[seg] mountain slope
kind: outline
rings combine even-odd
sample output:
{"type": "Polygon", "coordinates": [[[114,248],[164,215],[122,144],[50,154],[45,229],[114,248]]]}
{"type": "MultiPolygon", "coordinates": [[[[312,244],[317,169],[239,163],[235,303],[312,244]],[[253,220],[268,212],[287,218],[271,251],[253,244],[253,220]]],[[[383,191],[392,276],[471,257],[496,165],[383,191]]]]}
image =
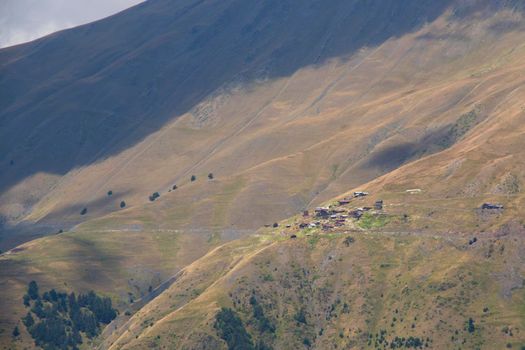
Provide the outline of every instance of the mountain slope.
{"type": "MultiPolygon", "coordinates": [[[[317,203],[374,178],[420,155],[405,144],[416,144],[434,131],[426,126],[440,127],[469,111],[479,96],[454,104],[485,77],[467,78],[465,71],[484,68],[486,60],[500,60],[503,52],[519,60],[520,51],[512,51],[521,40],[519,3],[495,4],[489,1],[467,2],[390,2],[334,1],[329,6],[316,2],[242,2],[152,1],[102,21],[54,35],[31,44],[1,51],[2,70],[0,112],[3,165],[0,210],[5,222],[4,249],[24,240],[7,230],[17,223],[38,224],[36,232],[53,231],[118,210],[120,198],[132,207],[143,206],[152,192],[164,193],[175,184],[185,184],[193,173],[201,180],[211,171],[217,178],[245,184],[238,190],[237,208],[225,208],[217,227],[253,228],[285,217],[313,202],[317,203]],[[371,153],[389,145],[401,148],[392,161],[377,167],[371,153]],[[249,211],[237,216],[236,211],[251,204],[262,188],[267,188],[268,198],[249,211]],[[78,215],[85,206],[89,210],[86,216],[78,215]],[[111,190],[117,195],[108,199],[105,193],[111,190]]],[[[188,190],[192,197],[209,199],[209,190],[195,186],[188,190]]],[[[205,219],[192,217],[186,223],[209,226],[205,219]]]]}
{"type": "MultiPolygon", "coordinates": [[[[496,349],[522,345],[525,340],[523,332],[523,291],[520,280],[512,277],[515,273],[523,273],[523,232],[497,237],[481,236],[474,245],[468,245],[466,236],[433,237],[429,236],[369,234],[335,235],[317,234],[284,241],[282,236],[260,236],[258,244],[251,241],[230,243],[210,253],[185,269],[183,275],[171,287],[136,314],[102,346],[115,349],[161,348],[175,346],[179,349],[227,348],[214,327],[216,313],[220,307],[234,308],[257,344],[261,341],[273,348],[295,348],[331,349],[342,348],[376,349],[391,348],[390,344],[404,344],[411,337],[422,346],[437,349],[467,348],[496,349]],[[468,327],[471,318],[473,326],[468,327]],[[348,237],[354,238],[349,244],[348,237]]],[[[406,348],[420,348],[408,344],[406,348]]]]}
{"type": "Polygon", "coordinates": [[[23,326],[21,340],[12,339],[11,330],[27,312],[20,299],[32,278],[44,287],[80,292],[92,289],[112,297],[121,315],[97,340],[102,348],[135,348],[171,346],[186,348],[225,347],[213,326],[218,307],[234,307],[252,336],[279,347],[298,347],[306,341],[315,347],[348,346],[366,347],[371,333],[373,349],[380,330],[388,329],[386,337],[428,337],[435,348],[465,347],[490,349],[523,343],[523,252],[523,89],[524,30],[521,1],[332,1],[151,1],[109,19],[48,37],[31,44],[0,51],[0,146],[4,171],[0,172],[0,213],[3,218],[0,249],[17,247],[0,256],[0,283],[6,294],[0,302],[2,312],[0,341],[4,348],[33,346],[23,326]],[[271,224],[321,204],[327,204],[360,188],[372,194],[354,206],[369,206],[383,198],[391,226],[365,220],[349,247],[343,242],[348,233],[307,235],[296,228],[252,235],[262,225],[271,224]],[[252,290],[276,326],[276,335],[259,334],[249,301],[252,290]],[[332,308],[342,311],[345,301],[336,304],[335,294],[345,296],[349,311],[326,316],[332,308]],[[305,305],[307,324],[298,326],[291,320],[305,305]],[[505,204],[502,211],[479,210],[484,202],[505,204]],[[17,245],[37,236],[61,231],[67,232],[17,245]],[[478,327],[474,333],[464,329],[470,317],[478,327]],[[290,290],[281,290],[277,283],[290,278],[290,290]],[[299,292],[300,287],[310,288],[312,300],[299,292]],[[161,195],[152,202],[149,198],[155,191],[161,195]],[[426,322],[408,323],[413,316],[426,322]],[[476,235],[481,243],[467,244],[476,235]],[[420,189],[412,196],[406,189],[420,189]],[[298,240],[287,239],[298,232],[298,240]]]}

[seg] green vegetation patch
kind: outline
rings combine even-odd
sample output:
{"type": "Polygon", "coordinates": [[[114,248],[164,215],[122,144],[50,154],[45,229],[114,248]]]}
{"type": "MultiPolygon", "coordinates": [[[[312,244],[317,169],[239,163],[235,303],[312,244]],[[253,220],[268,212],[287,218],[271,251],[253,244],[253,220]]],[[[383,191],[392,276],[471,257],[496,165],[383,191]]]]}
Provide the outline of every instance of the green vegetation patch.
{"type": "Polygon", "coordinates": [[[242,321],[235,311],[229,308],[222,308],[216,316],[216,320],[214,326],[217,331],[219,336],[227,343],[229,350],[250,350],[255,349],[250,335],[247,331],[242,321]]]}
{"type": "Polygon", "coordinates": [[[377,229],[382,228],[388,224],[390,220],[391,219],[387,216],[383,214],[365,213],[360,219],[358,222],[358,226],[363,229],[377,229]]]}
{"type": "Polygon", "coordinates": [[[46,349],[78,349],[78,345],[83,343],[82,334],[89,338],[93,338],[99,334],[102,324],[109,324],[117,315],[117,311],[113,309],[111,299],[106,297],[101,297],[92,291],[76,296],[73,292],[69,294],[52,289],[40,295],[37,283],[31,280],[28,287],[27,293],[23,298],[23,303],[29,310],[21,320],[34,340],[36,345],[46,349]]]}

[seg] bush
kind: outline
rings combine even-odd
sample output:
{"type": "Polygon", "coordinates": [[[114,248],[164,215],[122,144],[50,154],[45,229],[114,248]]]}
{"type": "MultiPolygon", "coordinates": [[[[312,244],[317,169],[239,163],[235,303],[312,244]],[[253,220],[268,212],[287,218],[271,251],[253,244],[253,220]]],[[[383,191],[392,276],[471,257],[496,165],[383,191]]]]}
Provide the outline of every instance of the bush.
{"type": "Polygon", "coordinates": [[[108,196],[112,196],[113,195],[113,191],[111,190],[110,189],[107,193],[108,196]]]}
{"type": "Polygon", "coordinates": [[[304,309],[300,309],[294,317],[295,320],[299,323],[307,324],[306,316],[305,313],[304,309]]]}
{"type": "Polygon", "coordinates": [[[18,326],[15,326],[12,333],[12,336],[16,338],[20,335],[20,332],[18,326]]]}
{"type": "Polygon", "coordinates": [[[213,173],[209,173],[208,176],[208,177],[211,181],[214,177],[213,173]]]}
{"type": "Polygon", "coordinates": [[[193,182],[196,180],[196,176],[194,175],[192,175],[190,179],[192,183],[193,182]]]}
{"type": "Polygon", "coordinates": [[[467,329],[469,333],[474,333],[475,329],[475,327],[474,320],[471,318],[469,318],[467,326],[467,329]]]}
{"type": "Polygon", "coordinates": [[[83,208],[80,213],[80,215],[85,215],[87,212],[87,208],[83,208]]]}
{"type": "Polygon", "coordinates": [[[149,196],[149,200],[153,202],[154,201],[161,196],[160,195],[158,192],[154,192],[153,194],[149,196]]]}
{"type": "Polygon", "coordinates": [[[343,242],[347,247],[351,246],[349,245],[355,242],[355,239],[353,237],[349,236],[348,237],[347,236],[343,242]]]}
{"type": "Polygon", "coordinates": [[[177,185],[173,185],[172,190],[176,190],[178,188],[177,185]]]}
{"type": "Polygon", "coordinates": [[[214,326],[221,338],[226,341],[229,350],[253,350],[254,346],[251,337],[247,332],[242,321],[236,313],[236,312],[229,308],[222,308],[216,316],[216,320],[214,326]]]}
{"type": "Polygon", "coordinates": [[[120,204],[120,208],[125,208],[126,206],[126,205],[125,201],[121,201],[120,204]]]}
{"type": "Polygon", "coordinates": [[[39,298],[39,292],[37,282],[33,280],[28,284],[28,288],[27,295],[33,300],[35,300],[39,298]]]}

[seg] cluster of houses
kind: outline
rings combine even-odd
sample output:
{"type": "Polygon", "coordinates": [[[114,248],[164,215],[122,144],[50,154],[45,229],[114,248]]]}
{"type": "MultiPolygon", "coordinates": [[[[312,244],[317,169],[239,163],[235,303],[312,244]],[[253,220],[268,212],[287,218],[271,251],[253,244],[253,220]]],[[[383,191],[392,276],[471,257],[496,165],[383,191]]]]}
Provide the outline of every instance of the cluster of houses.
{"type": "MultiPolygon", "coordinates": [[[[345,226],[348,224],[348,220],[359,220],[365,212],[373,211],[380,212],[383,210],[383,201],[379,200],[375,202],[373,207],[368,206],[351,208],[344,208],[348,205],[355,199],[365,197],[370,194],[367,192],[354,192],[353,196],[344,198],[338,201],[338,205],[333,205],[326,207],[316,207],[312,213],[306,209],[302,214],[303,220],[297,224],[298,229],[313,228],[320,228],[324,231],[330,231],[336,228],[345,226]]],[[[287,229],[291,227],[291,225],[287,225],[287,229]]]]}

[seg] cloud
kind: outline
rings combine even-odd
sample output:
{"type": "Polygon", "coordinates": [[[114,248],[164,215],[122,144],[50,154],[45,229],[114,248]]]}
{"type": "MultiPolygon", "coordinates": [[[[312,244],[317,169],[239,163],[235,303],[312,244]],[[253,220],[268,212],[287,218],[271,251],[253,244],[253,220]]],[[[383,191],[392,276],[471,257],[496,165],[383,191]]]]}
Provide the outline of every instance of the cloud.
{"type": "Polygon", "coordinates": [[[108,16],[144,1],[145,0],[0,0],[0,47],[5,47],[14,45],[33,40],[56,31],[91,22],[108,16]]]}

